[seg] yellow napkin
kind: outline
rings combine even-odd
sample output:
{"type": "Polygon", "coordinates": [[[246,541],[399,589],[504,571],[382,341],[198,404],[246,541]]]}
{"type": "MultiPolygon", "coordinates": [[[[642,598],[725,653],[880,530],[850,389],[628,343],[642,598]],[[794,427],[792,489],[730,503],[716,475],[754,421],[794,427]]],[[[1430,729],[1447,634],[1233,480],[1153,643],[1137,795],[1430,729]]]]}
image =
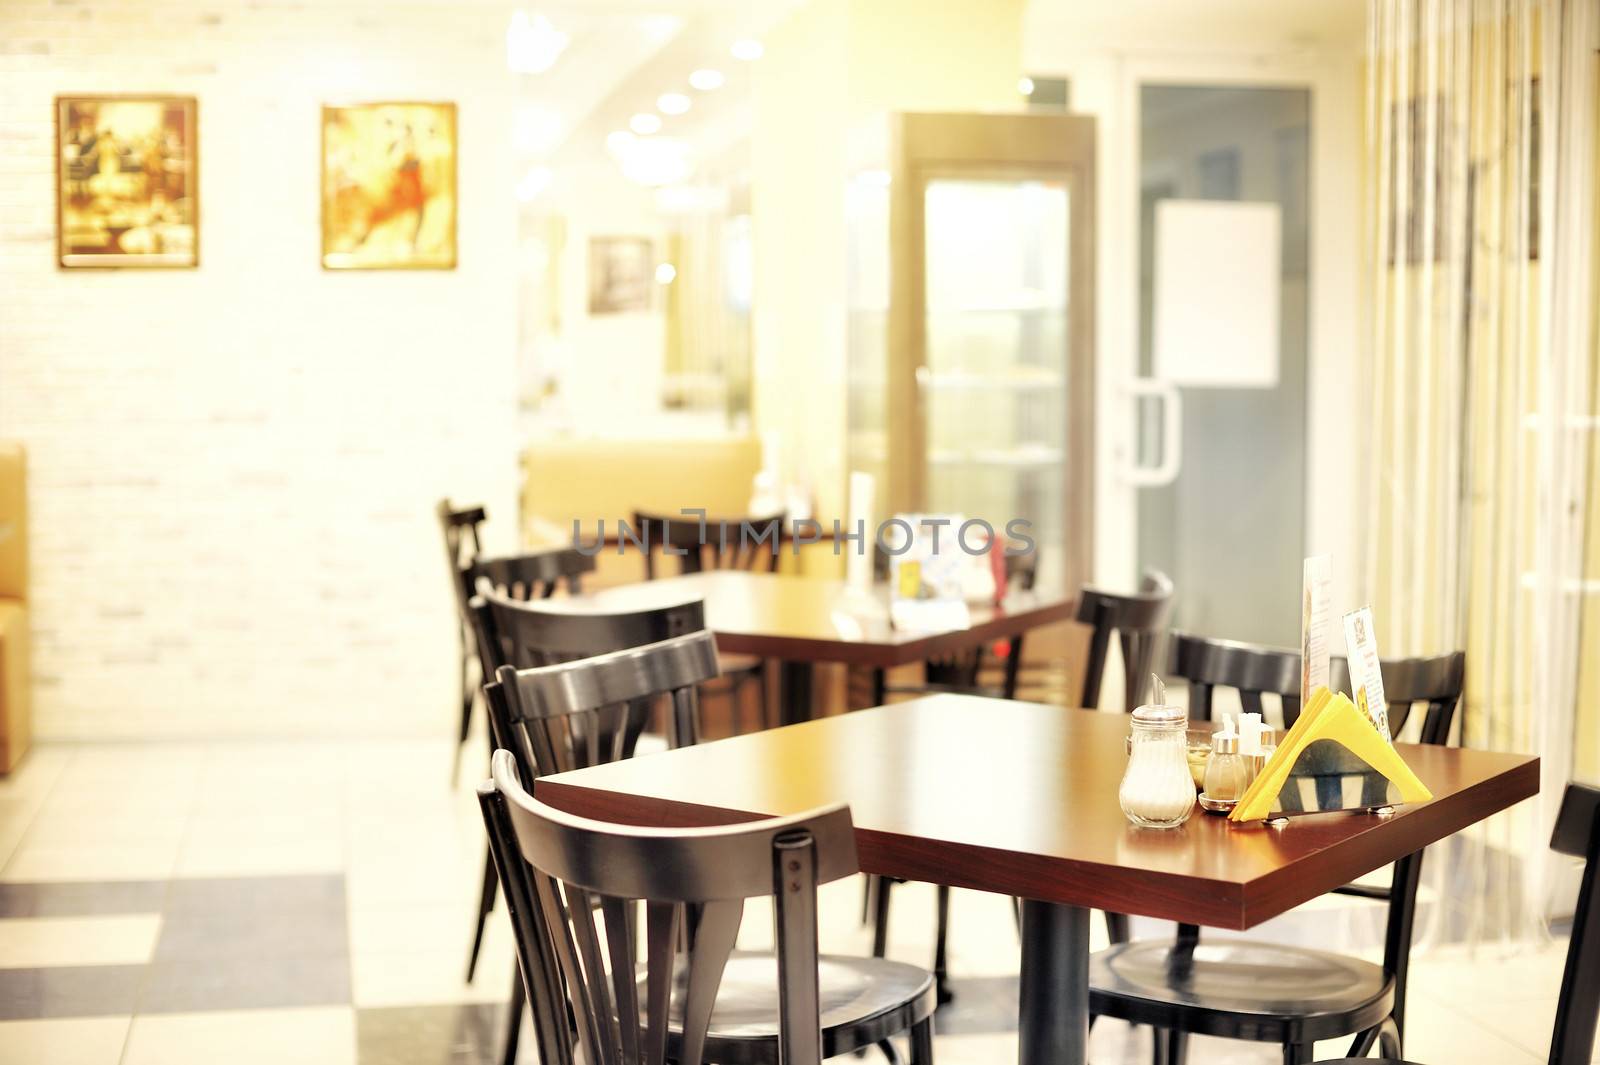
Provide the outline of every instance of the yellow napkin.
{"type": "Polygon", "coordinates": [[[1296,762],[1309,745],[1320,740],[1333,740],[1397,786],[1403,801],[1410,803],[1430,800],[1432,795],[1405,763],[1391,743],[1380,734],[1369,717],[1364,714],[1344,695],[1331,693],[1325,686],[1315,690],[1293,727],[1229,816],[1234,821],[1262,820],[1270,815],[1275,801],[1287,781],[1296,762]]]}

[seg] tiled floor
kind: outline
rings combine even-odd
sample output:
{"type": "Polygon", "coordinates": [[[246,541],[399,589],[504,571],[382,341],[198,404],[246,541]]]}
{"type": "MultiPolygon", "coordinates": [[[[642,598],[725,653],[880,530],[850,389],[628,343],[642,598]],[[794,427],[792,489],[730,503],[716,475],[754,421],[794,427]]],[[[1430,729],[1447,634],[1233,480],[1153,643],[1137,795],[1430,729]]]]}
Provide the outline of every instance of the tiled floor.
{"type": "MultiPolygon", "coordinates": [[[[0,1065],[279,1065],[475,1065],[497,1061],[513,961],[508,928],[498,912],[491,925],[477,981],[462,980],[483,857],[482,830],[469,778],[449,786],[449,742],[366,742],[40,747],[17,775],[0,779],[0,1065]]],[[[1413,969],[1407,1056],[1422,1062],[1528,1065],[1545,1060],[1564,943],[1470,953],[1459,947],[1419,951],[1413,969]]],[[[957,891],[953,910],[951,960],[959,999],[938,1020],[937,1056],[941,1065],[997,1065],[1013,1061],[1017,943],[1008,899],[957,891]]],[[[1346,900],[1282,918],[1262,934],[1375,944],[1379,922],[1366,903],[1346,900]]],[[[892,955],[924,964],[931,958],[933,890],[912,884],[895,890],[892,955]]],[[[858,922],[861,886],[853,879],[823,889],[824,950],[865,953],[871,938],[858,922]]],[[[1148,1035],[1107,1021],[1095,1027],[1092,1059],[1103,1064],[1148,1061],[1148,1035]]],[[[1199,1039],[1190,1056],[1195,1065],[1277,1062],[1273,1048],[1199,1039]]],[[[768,937],[771,922],[752,905],[743,930],[747,946],[768,937]]]]}

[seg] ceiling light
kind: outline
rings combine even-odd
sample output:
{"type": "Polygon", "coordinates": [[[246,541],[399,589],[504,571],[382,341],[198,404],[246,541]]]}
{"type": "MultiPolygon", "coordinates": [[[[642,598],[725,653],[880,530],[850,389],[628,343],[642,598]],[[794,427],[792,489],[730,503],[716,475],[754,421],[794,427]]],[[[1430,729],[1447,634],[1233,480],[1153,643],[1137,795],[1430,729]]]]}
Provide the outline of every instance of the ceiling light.
{"type": "Polygon", "coordinates": [[[1034,81],[1030,77],[1024,76],[1019,79],[1017,84],[1018,92],[1022,95],[1028,96],[1033,94],[1035,87],[1034,81]]]}
{"type": "Polygon", "coordinates": [[[607,135],[606,142],[607,147],[613,154],[620,154],[626,151],[634,145],[638,138],[630,130],[616,130],[607,135]]]}
{"type": "Polygon", "coordinates": [[[507,63],[510,70],[517,73],[538,74],[547,71],[554,65],[569,43],[569,35],[558,30],[543,14],[530,16],[524,11],[518,10],[513,13],[507,36],[507,63]]]}
{"type": "Polygon", "coordinates": [[[657,283],[663,285],[671,284],[677,276],[677,272],[673,264],[669,262],[662,262],[656,266],[654,274],[657,283]]]}
{"type": "Polygon", "coordinates": [[[685,142],[665,136],[638,138],[629,134],[627,140],[620,140],[614,145],[608,137],[608,143],[624,175],[633,182],[652,187],[658,187],[684,181],[692,174],[693,168],[685,142]]]}
{"type": "Polygon", "coordinates": [[[709,68],[702,68],[694,71],[688,76],[689,84],[698,91],[710,91],[720,88],[724,83],[725,79],[723,73],[718,70],[709,68]]]}
{"type": "Polygon", "coordinates": [[[733,57],[742,61],[752,61],[760,59],[764,53],[764,48],[760,40],[750,39],[741,39],[733,43],[731,50],[733,57]]]}
{"type": "Polygon", "coordinates": [[[692,105],[689,97],[680,93],[667,93],[658,97],[656,103],[658,110],[667,115],[680,115],[688,111],[692,105]]]}
{"type": "Polygon", "coordinates": [[[662,126],[661,118],[657,114],[641,112],[633,115],[629,121],[629,126],[634,133],[641,135],[649,135],[658,132],[662,126]]]}

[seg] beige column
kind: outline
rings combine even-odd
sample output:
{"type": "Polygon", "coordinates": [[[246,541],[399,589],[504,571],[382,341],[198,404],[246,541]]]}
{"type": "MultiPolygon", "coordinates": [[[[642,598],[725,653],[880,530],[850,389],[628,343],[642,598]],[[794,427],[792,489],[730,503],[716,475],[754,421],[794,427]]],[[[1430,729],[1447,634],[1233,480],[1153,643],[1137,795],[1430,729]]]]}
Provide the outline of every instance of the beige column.
{"type": "Polygon", "coordinates": [[[900,110],[945,111],[1015,110],[1019,105],[1023,0],[812,0],[765,37],[765,54],[754,70],[752,153],[754,422],[760,432],[778,434],[785,477],[810,482],[822,520],[844,516],[848,463],[845,445],[846,387],[846,216],[847,145],[853,131],[881,112],[900,110]]]}

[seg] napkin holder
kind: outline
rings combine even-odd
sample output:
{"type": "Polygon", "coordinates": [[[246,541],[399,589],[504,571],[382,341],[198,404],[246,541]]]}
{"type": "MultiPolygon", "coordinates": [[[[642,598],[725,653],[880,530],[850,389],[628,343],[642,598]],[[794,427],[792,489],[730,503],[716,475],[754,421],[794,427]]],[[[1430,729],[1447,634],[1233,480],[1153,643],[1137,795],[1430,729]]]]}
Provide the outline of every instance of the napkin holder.
{"type": "Polygon", "coordinates": [[[1322,812],[1365,810],[1429,800],[1433,797],[1367,715],[1363,714],[1346,696],[1318,687],[1298,720],[1232,812],[1229,820],[1244,821],[1322,812]]]}

